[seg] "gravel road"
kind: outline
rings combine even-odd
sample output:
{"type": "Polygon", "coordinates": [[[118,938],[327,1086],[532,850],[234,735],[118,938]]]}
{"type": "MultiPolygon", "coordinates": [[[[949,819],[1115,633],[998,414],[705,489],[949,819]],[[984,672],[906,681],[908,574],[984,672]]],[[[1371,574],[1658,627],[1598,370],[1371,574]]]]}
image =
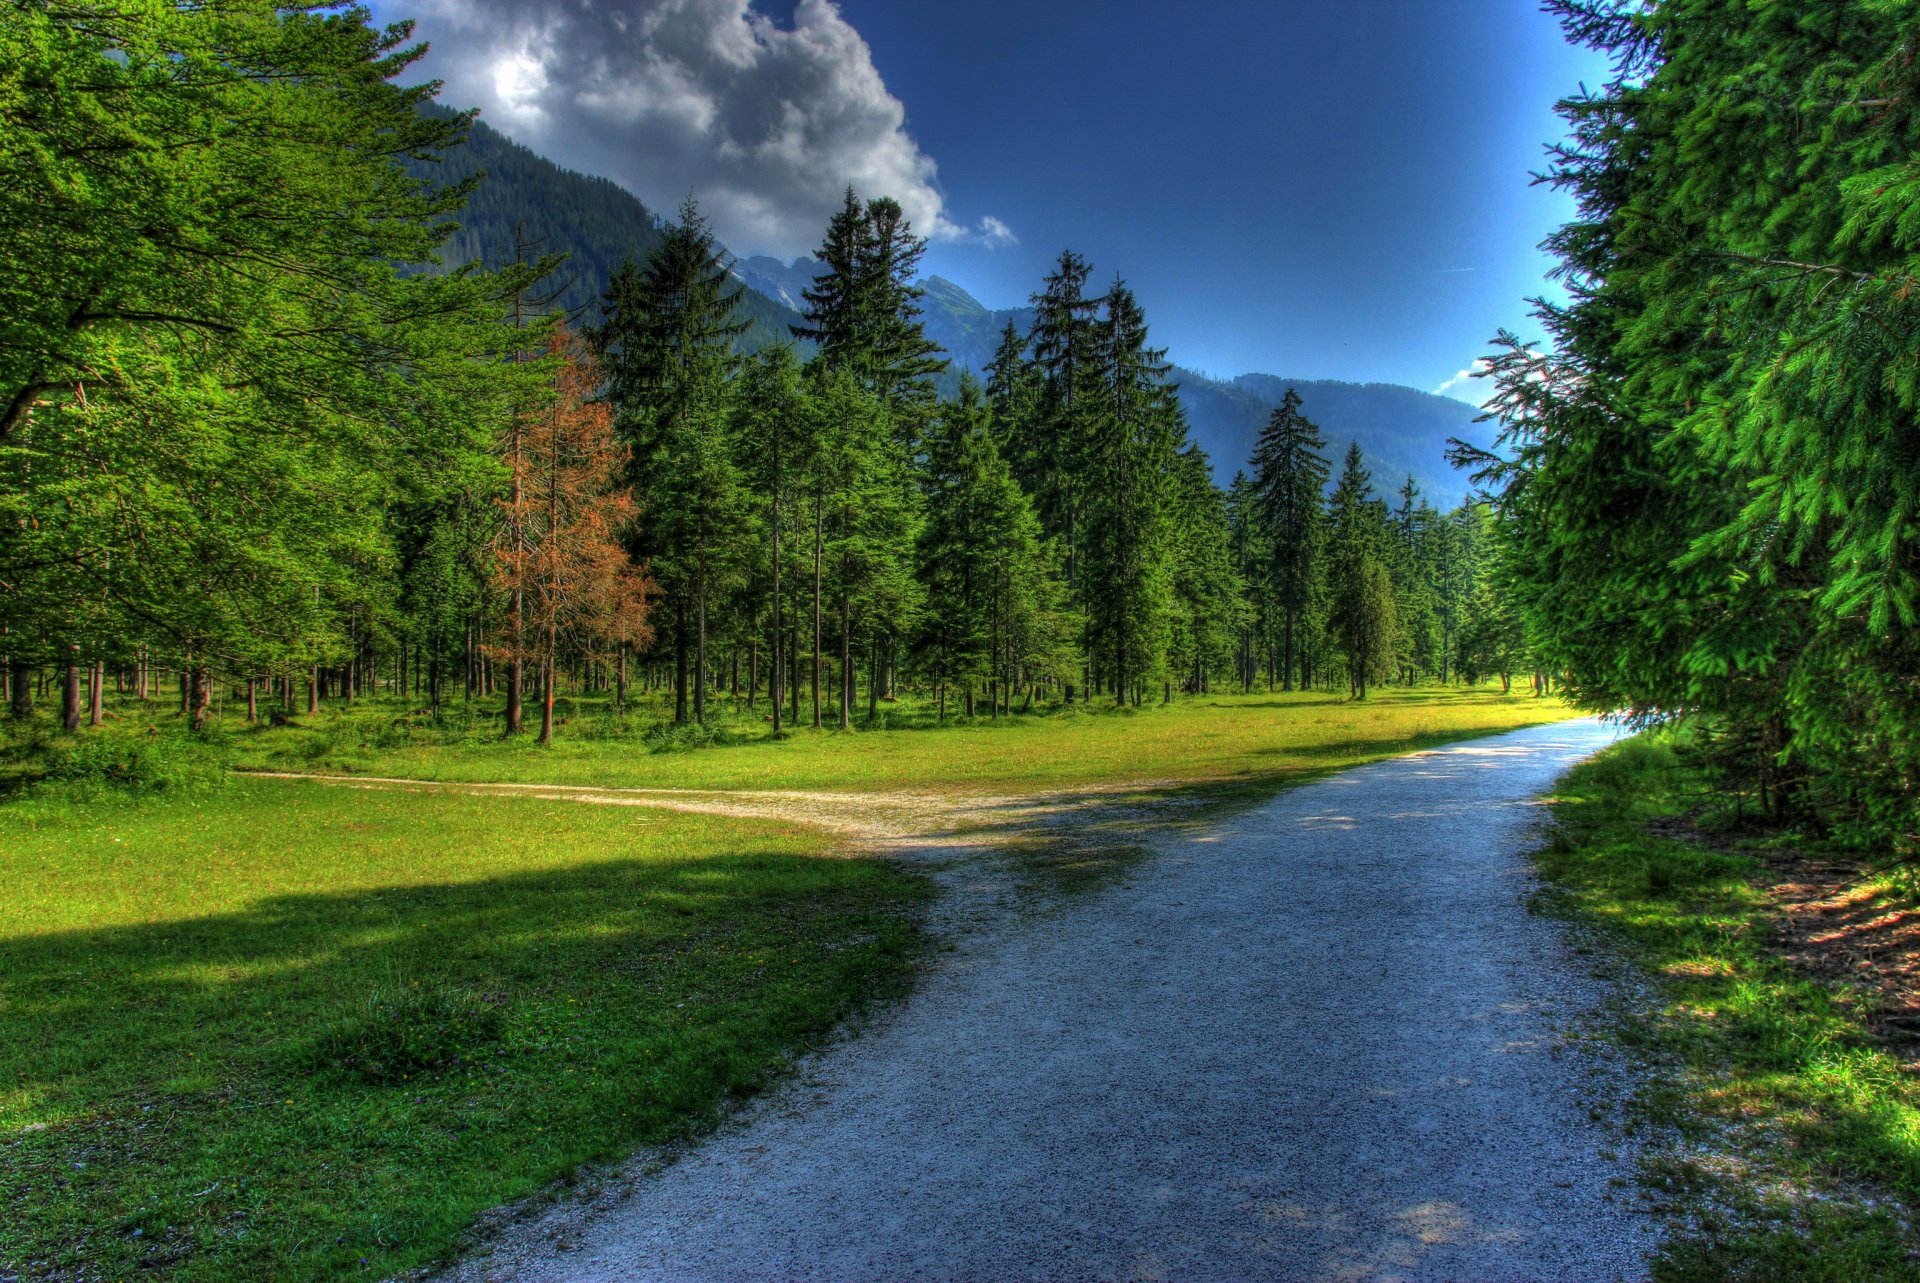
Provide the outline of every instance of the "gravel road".
{"type": "Polygon", "coordinates": [[[1604,996],[1555,923],[1527,913],[1530,800],[1615,732],[1584,720],[1535,728],[1346,771],[1215,824],[1148,839],[1155,851],[1115,885],[960,936],[917,993],[863,1033],[811,1059],[796,1078],[674,1164],[628,1174],[620,1192],[513,1224],[450,1278],[516,1280],[1274,1279],[1605,1280],[1643,1277],[1654,1226],[1635,1206],[1629,1159],[1581,1103],[1614,1069],[1563,1030],[1604,996]]]}

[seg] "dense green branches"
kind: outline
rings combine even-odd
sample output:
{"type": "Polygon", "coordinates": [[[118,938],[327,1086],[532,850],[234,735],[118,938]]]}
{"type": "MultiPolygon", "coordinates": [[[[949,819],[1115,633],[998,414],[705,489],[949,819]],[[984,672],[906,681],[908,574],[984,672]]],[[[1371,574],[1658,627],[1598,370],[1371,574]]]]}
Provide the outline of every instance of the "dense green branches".
{"type": "Polygon", "coordinates": [[[1906,640],[1920,603],[1920,378],[1920,310],[1912,291],[1920,230],[1912,171],[1917,129],[1911,49],[1920,19],[1905,2],[1753,6],[1721,0],[1667,0],[1658,4],[1555,3],[1571,37],[1612,55],[1620,72],[1596,95],[1560,104],[1569,128],[1548,179],[1576,197],[1579,216],[1551,239],[1572,301],[1538,310],[1552,344],[1544,353],[1503,334],[1493,364],[1504,459],[1479,459],[1499,498],[1503,575],[1516,588],[1525,629],[1592,707],[1704,715],[1721,727],[1769,805],[1791,804],[1850,823],[1913,825],[1911,785],[1863,768],[1876,752],[1910,755],[1898,730],[1920,716],[1906,640]]]}
{"type": "MultiPolygon", "coordinates": [[[[596,282],[602,314],[577,335],[552,308],[554,262],[519,234],[481,255],[509,268],[441,273],[432,259],[482,177],[436,186],[430,176],[468,124],[397,81],[420,55],[404,25],[377,30],[355,6],[54,6],[21,0],[0,29],[0,641],[14,709],[29,716],[34,674],[55,673],[70,727],[82,720],[81,674],[97,672],[149,696],[160,672],[180,674],[182,714],[197,724],[223,689],[261,715],[298,716],[381,689],[418,698],[405,720],[503,692],[507,734],[536,699],[543,741],[564,725],[563,688],[603,688],[624,709],[630,680],[671,690],[678,739],[705,740],[723,695],[773,724],[882,724],[901,684],[935,694],[944,716],[1108,697],[1121,707],[1268,677],[1326,689],[1484,669],[1505,643],[1483,579],[1444,568],[1454,523],[1408,501],[1390,523],[1376,500],[1325,502],[1325,445],[1290,392],[1236,491],[1223,494],[1188,429],[1142,303],[1122,281],[1091,295],[1091,264],[1067,251],[1039,286],[1031,330],[1007,326],[981,387],[969,376],[947,403],[935,391],[946,357],[924,334],[917,277],[924,246],[894,199],[848,194],[826,229],[797,350],[754,351],[732,266],[691,199],[646,253],[596,282]]],[[[1866,213],[1852,234],[1863,243],[1887,233],[1866,213]]]]}

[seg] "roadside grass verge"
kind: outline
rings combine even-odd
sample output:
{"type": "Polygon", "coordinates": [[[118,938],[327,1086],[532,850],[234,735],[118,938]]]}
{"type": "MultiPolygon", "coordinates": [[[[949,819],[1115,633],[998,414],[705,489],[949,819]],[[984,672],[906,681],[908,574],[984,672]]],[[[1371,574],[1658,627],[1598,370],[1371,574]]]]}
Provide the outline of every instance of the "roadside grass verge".
{"type": "MultiPolygon", "coordinates": [[[[1779,911],[1766,892],[1782,839],[1742,830],[1683,740],[1656,731],[1621,743],[1570,773],[1554,797],[1555,832],[1537,859],[1547,885],[1543,908],[1600,926],[1620,940],[1651,980],[1652,1006],[1623,1014],[1618,1036],[1647,1057],[1653,1079],[1632,1108],[1664,1141],[1648,1148],[1642,1176],[1669,1220],[1670,1234],[1654,1270],[1661,1283],[1719,1280],[1920,1280],[1920,1244],[1908,1209],[1920,1206],[1920,1082],[1870,1030],[1875,1002],[1859,988],[1814,976],[1786,961],[1778,945],[1779,911]]],[[[1910,890],[1885,879],[1860,886],[1859,893],[1911,904],[1910,890]]]]}
{"type": "Polygon", "coordinates": [[[494,718],[478,718],[456,733],[429,732],[395,701],[363,701],[350,710],[332,706],[300,727],[229,728],[237,763],[244,768],[355,773],[448,781],[558,783],[607,787],[1024,793],[1127,781],[1210,781],[1251,786],[1335,769],[1453,740],[1574,716],[1560,699],[1456,687],[1376,690],[1364,703],[1316,692],[1184,697],[1170,705],[1121,710],[1097,703],[1045,713],[911,730],[801,731],[774,741],[761,730],[688,753],[630,737],[560,736],[548,750],[533,753],[525,740],[503,740],[494,718]]]}
{"type": "Polygon", "coordinates": [[[869,998],[902,991],[917,953],[924,883],[880,861],[834,858],[822,835],[787,824],[636,808],[238,780],[223,788],[141,795],[35,789],[0,808],[0,1274],[25,1278],[232,1280],[378,1278],[443,1257],[478,1213],[535,1192],[585,1164],[693,1132],[869,998]]]}

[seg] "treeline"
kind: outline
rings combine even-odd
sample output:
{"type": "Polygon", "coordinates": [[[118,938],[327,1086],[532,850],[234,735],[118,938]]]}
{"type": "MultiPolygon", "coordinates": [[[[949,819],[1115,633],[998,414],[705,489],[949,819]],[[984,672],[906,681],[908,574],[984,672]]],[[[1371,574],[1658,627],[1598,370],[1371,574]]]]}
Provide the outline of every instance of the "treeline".
{"type": "Polygon", "coordinates": [[[1920,14],[1907,2],[1754,6],[1723,0],[1556,0],[1568,37],[1610,55],[1615,74],[1600,91],[1559,105],[1569,129],[1547,178],[1577,198],[1579,216],[1551,238],[1571,302],[1539,306],[1551,351],[1504,336],[1492,362],[1509,459],[1478,459],[1499,500],[1499,527],[1530,634],[1586,706],[1692,720],[1734,790],[1774,815],[1814,820],[1848,836],[1910,850],[1920,829],[1920,418],[1920,299],[1913,289],[1920,241],[1920,100],[1915,93],[1920,14]]]}
{"type": "Polygon", "coordinates": [[[24,716],[51,678],[71,730],[112,681],[141,695],[177,673],[182,713],[198,726],[220,690],[258,717],[390,689],[431,704],[502,693],[509,732],[533,700],[551,737],[557,688],[670,688],[676,721],[704,722],[721,688],[784,724],[849,724],[911,686],[948,712],[1002,714],[1060,700],[1139,703],[1226,684],[1330,689],[1527,670],[1519,621],[1493,587],[1499,569],[1482,508],[1436,513],[1407,485],[1396,507],[1376,496],[1356,448],[1329,492],[1325,444],[1293,395],[1276,411],[1248,473],[1223,493],[1193,442],[1141,307],[1121,280],[1093,293],[1088,263],[1068,252],[1042,284],[1030,333],[1009,327],[983,384],[966,377],[951,400],[935,392],[947,360],[923,332],[915,275],[923,247],[893,200],[848,197],[825,231],[818,279],[793,342],[747,351],[740,287],[691,201],[646,258],[612,271],[597,321],[571,329],[542,287],[559,265],[521,237],[491,256],[503,269],[421,274],[473,186],[422,178],[465,123],[420,110],[429,92],[393,84],[418,55],[404,24],[376,32],[355,12],[287,10],[249,1],[208,10],[26,5],[0,35],[0,61],[22,92],[0,96],[0,218],[5,220],[0,629],[11,709],[24,716]]]}

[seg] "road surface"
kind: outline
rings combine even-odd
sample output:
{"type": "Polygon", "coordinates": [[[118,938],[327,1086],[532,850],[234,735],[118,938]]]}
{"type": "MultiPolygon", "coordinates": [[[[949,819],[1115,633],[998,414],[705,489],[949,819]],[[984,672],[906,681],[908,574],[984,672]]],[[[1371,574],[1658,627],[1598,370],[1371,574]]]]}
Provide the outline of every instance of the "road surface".
{"type": "Polygon", "coordinates": [[[1147,839],[1155,852],[1114,885],[969,935],[931,971],[920,991],[865,1032],[822,1053],[740,1119],[660,1171],[631,1173],[622,1193],[515,1223],[450,1277],[461,1280],[1367,1279],[1580,1281],[1643,1278],[1654,1227],[1637,1208],[1627,1154],[1583,1103],[1611,1068],[1563,1031],[1604,997],[1558,923],[1529,914],[1526,851],[1540,813],[1532,801],[1568,766],[1612,739],[1612,729],[1583,721],[1544,726],[1348,770],[1208,826],[1147,839]]]}

